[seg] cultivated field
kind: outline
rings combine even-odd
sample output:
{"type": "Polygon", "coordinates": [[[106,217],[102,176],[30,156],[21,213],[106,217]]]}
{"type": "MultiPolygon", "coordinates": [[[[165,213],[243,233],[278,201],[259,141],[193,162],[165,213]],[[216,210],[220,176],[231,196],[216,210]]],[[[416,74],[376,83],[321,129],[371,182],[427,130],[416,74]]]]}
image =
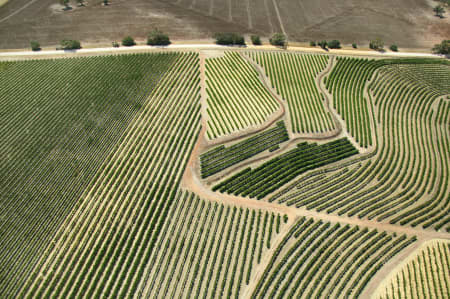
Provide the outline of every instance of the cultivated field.
{"type": "Polygon", "coordinates": [[[387,280],[385,284],[380,287],[378,296],[373,295],[373,298],[448,298],[450,291],[450,246],[449,242],[436,240],[424,245],[422,249],[415,253],[413,257],[396,273],[395,273],[387,280]]]}
{"type": "Polygon", "coordinates": [[[389,45],[396,43],[402,48],[421,48],[430,49],[433,45],[450,36],[450,20],[448,16],[442,19],[435,17],[432,9],[436,2],[431,0],[382,0],[378,1],[364,0],[355,1],[349,0],[334,1],[328,0],[194,0],[109,0],[111,4],[105,7],[101,5],[102,0],[87,1],[87,7],[77,7],[75,0],[71,0],[72,10],[64,12],[56,0],[13,0],[0,7],[0,49],[28,48],[30,40],[39,40],[43,46],[55,46],[61,39],[68,38],[79,39],[86,43],[99,42],[110,44],[113,40],[119,40],[128,35],[143,39],[153,27],[157,27],[169,33],[173,39],[186,40],[210,39],[214,32],[232,31],[246,34],[257,33],[267,37],[276,32],[282,32],[288,35],[291,42],[301,41],[338,39],[347,44],[356,43],[367,46],[368,41],[380,37],[389,45]]]}
{"type": "Polygon", "coordinates": [[[231,50],[180,51],[156,50],[151,53],[0,62],[0,161],[0,297],[13,298],[370,298],[447,298],[449,286],[450,199],[449,195],[450,109],[450,62],[439,59],[375,59],[301,53],[231,50]]]}
{"type": "Polygon", "coordinates": [[[335,126],[329,112],[325,110],[324,101],[324,97],[319,92],[318,88],[315,83],[315,79],[325,68],[328,62],[329,57],[325,55],[303,55],[291,54],[281,55],[273,53],[250,52],[248,55],[265,69],[265,72],[278,92],[288,103],[291,127],[292,132],[297,133],[302,133],[317,134],[333,130],[335,126]]]}
{"type": "Polygon", "coordinates": [[[0,256],[1,271],[0,276],[0,293],[7,294],[23,282],[24,276],[36,262],[40,252],[49,244],[58,228],[70,214],[84,192],[97,177],[103,164],[115,154],[116,146],[123,138],[128,126],[142,109],[148,96],[156,86],[160,79],[177,58],[179,54],[159,54],[155,55],[131,55],[91,58],[0,63],[0,78],[1,82],[0,105],[1,120],[0,131],[3,140],[1,148],[0,186],[1,208],[0,232],[2,237],[0,256]],[[153,72],[147,73],[147,68],[153,68],[153,72]]]}
{"type": "Polygon", "coordinates": [[[256,71],[237,52],[226,52],[224,57],[216,58],[210,58],[206,60],[206,70],[208,101],[208,138],[212,139],[237,132],[241,130],[257,126],[263,123],[279,108],[279,104],[264,87],[259,79],[256,71]]]}

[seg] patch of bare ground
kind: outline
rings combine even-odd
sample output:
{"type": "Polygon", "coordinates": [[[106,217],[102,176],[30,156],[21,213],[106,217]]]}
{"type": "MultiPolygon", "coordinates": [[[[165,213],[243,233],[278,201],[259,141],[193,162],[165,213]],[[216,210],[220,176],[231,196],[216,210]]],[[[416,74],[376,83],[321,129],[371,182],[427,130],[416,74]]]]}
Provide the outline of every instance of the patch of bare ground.
{"type": "Polygon", "coordinates": [[[59,5],[52,0],[32,1],[17,0],[6,4],[0,8],[0,49],[25,48],[29,46],[30,40],[38,40],[42,47],[55,46],[64,38],[78,39],[83,43],[106,43],[110,45],[112,41],[120,41],[123,37],[130,35],[137,39],[144,40],[149,31],[156,27],[168,33],[173,40],[199,39],[210,38],[214,32],[222,31],[225,27],[230,31],[235,31],[239,32],[244,30],[239,24],[229,23],[167,2],[152,0],[148,1],[140,0],[113,0],[109,6],[103,6],[101,0],[89,1],[85,7],[78,7],[73,3],[73,9],[68,11],[61,11],[59,5]]]}
{"type": "Polygon", "coordinates": [[[30,40],[39,40],[42,46],[55,45],[63,38],[72,38],[87,42],[109,42],[122,39],[126,34],[142,39],[151,28],[156,26],[169,34],[173,40],[182,39],[201,39],[211,37],[214,32],[229,31],[239,32],[245,34],[255,33],[268,37],[275,32],[285,32],[293,42],[327,39],[339,39],[345,44],[357,43],[361,45],[367,45],[369,40],[380,37],[388,44],[396,44],[401,48],[430,48],[436,43],[449,36],[450,26],[450,17],[440,19],[434,16],[432,11],[433,1],[426,0],[374,1],[368,0],[356,1],[307,0],[303,1],[289,0],[257,0],[245,2],[241,0],[218,1],[214,0],[112,0],[110,5],[104,7],[101,0],[88,1],[86,7],[77,7],[73,3],[73,9],[62,13],[56,8],[54,0],[15,0],[0,4],[0,49],[27,47],[30,40]]]}

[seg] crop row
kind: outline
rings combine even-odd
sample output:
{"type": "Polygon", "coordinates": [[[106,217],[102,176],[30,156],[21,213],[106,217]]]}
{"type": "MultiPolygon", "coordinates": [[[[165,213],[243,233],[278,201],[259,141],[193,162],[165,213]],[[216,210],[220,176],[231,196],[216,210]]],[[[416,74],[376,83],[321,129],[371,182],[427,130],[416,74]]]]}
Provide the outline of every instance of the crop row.
{"type": "Polygon", "coordinates": [[[116,144],[121,142],[128,126],[141,111],[149,95],[157,88],[157,84],[181,54],[175,53],[159,54],[142,54],[47,60],[35,60],[0,63],[1,91],[0,95],[2,122],[0,133],[2,140],[0,147],[1,164],[0,168],[1,224],[0,267],[8,274],[0,281],[0,293],[7,297],[14,297],[33,267],[65,219],[76,206],[85,189],[89,188],[100,174],[98,170],[104,161],[113,157],[116,144]]]}
{"type": "Polygon", "coordinates": [[[379,270],[380,260],[384,264],[401,250],[413,242],[415,238],[409,238],[365,228],[361,230],[356,226],[334,224],[305,218],[301,218],[280,244],[253,292],[252,298],[306,298],[339,297],[344,291],[347,296],[351,296],[353,291],[360,293],[366,285],[368,280],[379,270]]]}
{"type": "MultiPolygon", "coordinates": [[[[351,159],[350,164],[362,164],[345,173],[337,169],[323,174],[307,184],[299,182],[297,190],[290,188],[282,189],[272,200],[332,213],[395,223],[450,231],[450,227],[448,187],[449,167],[448,163],[450,144],[447,125],[450,117],[450,105],[445,98],[450,89],[444,90],[441,77],[433,88],[434,79],[433,68],[444,77],[446,73],[442,71],[443,66],[437,63],[421,64],[422,60],[410,65],[402,65],[400,60],[393,64],[388,60],[367,61],[374,65],[376,71],[372,81],[363,89],[367,88],[374,119],[377,123],[379,134],[376,138],[377,144],[375,150],[370,154],[361,156],[361,159],[351,159]],[[423,78],[423,80],[415,80],[411,78],[423,78]]],[[[344,69],[339,76],[342,82],[350,80],[346,77],[344,69]]],[[[364,62],[349,60],[345,64],[356,65],[364,62]]]]}
{"type": "Polygon", "coordinates": [[[433,241],[417,252],[414,257],[389,279],[379,289],[379,298],[433,298],[447,298],[450,291],[450,250],[449,243],[444,241],[433,241]]]}
{"type": "Polygon", "coordinates": [[[289,53],[248,52],[247,55],[263,67],[272,84],[277,91],[288,103],[290,119],[293,133],[319,133],[329,131],[334,129],[334,124],[329,112],[325,108],[323,95],[319,91],[315,80],[319,73],[323,71],[327,65],[328,60],[328,56],[324,55],[304,55],[289,53]]]}
{"type": "Polygon", "coordinates": [[[208,177],[260,153],[266,150],[270,150],[274,146],[278,146],[279,144],[289,140],[289,137],[283,122],[279,122],[276,126],[254,136],[227,147],[223,146],[219,146],[201,155],[200,156],[202,178],[208,177]]]}
{"type": "Polygon", "coordinates": [[[145,102],[141,112],[130,125],[122,141],[116,148],[112,156],[100,169],[100,173],[86,190],[80,199],[80,204],[62,227],[53,241],[55,245],[49,251],[22,289],[20,297],[32,298],[51,297],[78,297],[82,295],[92,298],[106,297],[127,298],[137,293],[148,269],[150,259],[164,226],[168,219],[170,208],[180,201],[178,187],[186,164],[200,130],[199,71],[199,63],[198,54],[186,53],[179,56],[145,102]]]}
{"type": "Polygon", "coordinates": [[[276,235],[273,222],[262,220],[271,217],[281,216],[260,211],[227,206],[202,200],[192,194],[187,193],[183,194],[179,193],[177,203],[172,206],[169,212],[170,217],[163,226],[157,245],[157,250],[152,253],[150,267],[141,285],[141,289],[137,294],[138,298],[146,297],[159,298],[166,296],[173,298],[187,297],[206,298],[238,297],[243,284],[247,282],[246,276],[252,273],[253,266],[258,263],[256,253],[263,253],[269,248],[265,245],[276,235]]]}
{"type": "Polygon", "coordinates": [[[207,100],[208,126],[207,134],[209,139],[214,139],[218,137],[234,133],[240,130],[259,125],[265,122],[280,106],[265,88],[259,79],[258,74],[249,63],[244,60],[238,52],[225,52],[225,56],[218,58],[208,58],[206,61],[207,92],[208,96],[207,100]]]}
{"type": "Polygon", "coordinates": [[[291,150],[264,163],[260,166],[254,169],[246,169],[217,185],[213,187],[214,191],[226,192],[231,194],[254,197],[260,199],[271,193],[299,175],[309,170],[347,158],[358,153],[348,140],[344,138],[335,141],[320,145],[314,144],[300,143],[295,149],[291,150]]]}
{"type": "Polygon", "coordinates": [[[333,103],[336,110],[346,122],[347,130],[362,147],[367,147],[372,145],[372,138],[371,119],[369,111],[368,100],[364,93],[365,84],[369,80],[376,69],[375,62],[372,60],[351,58],[339,58],[338,56],[336,65],[328,77],[327,76],[326,87],[333,96],[333,103]]]}

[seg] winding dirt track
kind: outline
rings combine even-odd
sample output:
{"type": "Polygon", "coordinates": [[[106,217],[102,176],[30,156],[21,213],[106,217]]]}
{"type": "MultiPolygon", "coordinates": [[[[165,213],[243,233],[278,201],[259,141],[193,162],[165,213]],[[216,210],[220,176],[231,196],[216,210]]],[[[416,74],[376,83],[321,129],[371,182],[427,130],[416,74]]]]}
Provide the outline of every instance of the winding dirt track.
{"type": "MultiPolygon", "coordinates": [[[[181,184],[182,188],[187,189],[194,192],[202,198],[216,202],[247,208],[266,210],[288,215],[289,221],[284,231],[280,233],[274,242],[273,251],[281,241],[283,236],[299,217],[305,216],[324,221],[337,222],[344,224],[356,225],[369,228],[417,237],[417,242],[407,248],[393,258],[378,271],[361,294],[361,298],[367,298],[375,291],[382,280],[396,267],[402,263],[405,258],[411,254],[424,243],[432,239],[450,239],[450,234],[442,232],[428,231],[412,227],[395,225],[368,220],[362,220],[356,217],[351,217],[333,215],[300,208],[290,207],[266,201],[259,201],[255,199],[245,198],[213,192],[200,178],[198,158],[201,153],[210,145],[207,141],[205,135],[207,125],[205,116],[202,119],[202,130],[190,158],[181,184]]],[[[244,298],[249,298],[252,292],[269,261],[271,256],[271,250],[263,258],[261,262],[257,267],[255,273],[249,286],[245,287],[243,291],[244,298]]],[[[204,56],[201,55],[201,72],[202,104],[206,103],[206,89],[204,69],[204,56]]],[[[271,88],[271,84],[260,67],[255,66],[264,85],[273,94],[276,99],[280,101],[279,97],[271,88]]],[[[318,83],[322,92],[326,98],[326,101],[330,106],[331,100],[328,93],[324,89],[321,79],[332,69],[331,64],[321,76],[318,83]]],[[[340,135],[345,130],[342,130],[343,122],[328,105],[329,110],[333,116],[333,119],[338,126],[340,135]]],[[[259,158],[257,160],[266,159],[272,155],[276,155],[280,152],[278,151],[259,158]]],[[[235,136],[233,140],[243,138],[249,135],[248,131],[239,136],[235,136]]],[[[281,106],[283,110],[282,117],[286,116],[283,100],[281,106]]],[[[243,55],[253,66],[253,62],[243,55]]],[[[270,126],[267,124],[258,131],[270,126]]],[[[270,123],[273,124],[278,118],[270,123]]],[[[254,163],[255,159],[250,162],[254,163]]],[[[239,167],[243,167],[242,163],[239,167]]]]}

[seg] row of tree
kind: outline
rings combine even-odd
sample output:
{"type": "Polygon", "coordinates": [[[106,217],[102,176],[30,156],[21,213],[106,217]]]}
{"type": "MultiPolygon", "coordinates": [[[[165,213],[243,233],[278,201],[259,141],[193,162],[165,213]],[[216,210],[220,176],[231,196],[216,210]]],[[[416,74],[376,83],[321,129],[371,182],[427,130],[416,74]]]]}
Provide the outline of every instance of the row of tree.
{"type": "MultiPolygon", "coordinates": [[[[246,45],[244,36],[242,34],[225,32],[226,33],[215,33],[213,36],[216,42],[216,44],[221,45],[234,46],[232,45],[242,46],[246,45]]],[[[287,47],[287,40],[285,35],[280,33],[275,33],[269,40],[272,45],[282,47],[287,47]]],[[[252,35],[251,40],[253,45],[261,45],[262,43],[260,37],[257,35],[252,35]]]]}
{"type": "MultiPolygon", "coordinates": [[[[156,28],[148,34],[147,41],[147,45],[154,46],[166,46],[172,43],[171,42],[169,36],[156,28]]],[[[56,49],[63,50],[74,50],[81,49],[81,45],[80,41],[76,40],[69,40],[65,39],[61,41],[60,46],[56,49]]],[[[130,36],[126,36],[122,41],[122,45],[129,47],[136,45],[135,40],[130,36]]],[[[39,42],[32,40],[30,44],[32,51],[37,51],[41,50],[39,42]]],[[[113,41],[113,47],[120,47],[119,43],[113,41]]]]}
{"type": "MultiPolygon", "coordinates": [[[[70,4],[70,0],[60,0],[61,5],[65,6],[63,10],[70,10],[71,8],[70,4]]],[[[85,6],[86,1],[84,0],[76,0],[78,6],[85,6]]],[[[103,0],[103,5],[107,6],[108,4],[109,6],[109,0],[103,0]]]]}
{"type": "MultiPolygon", "coordinates": [[[[148,35],[146,44],[152,46],[166,46],[171,44],[171,42],[169,36],[160,30],[156,28],[151,32],[148,35]]],[[[135,40],[130,36],[126,36],[122,41],[122,45],[128,47],[136,45],[136,44],[135,40]]],[[[117,46],[119,45],[115,42],[114,41],[113,46],[117,46]]]]}

